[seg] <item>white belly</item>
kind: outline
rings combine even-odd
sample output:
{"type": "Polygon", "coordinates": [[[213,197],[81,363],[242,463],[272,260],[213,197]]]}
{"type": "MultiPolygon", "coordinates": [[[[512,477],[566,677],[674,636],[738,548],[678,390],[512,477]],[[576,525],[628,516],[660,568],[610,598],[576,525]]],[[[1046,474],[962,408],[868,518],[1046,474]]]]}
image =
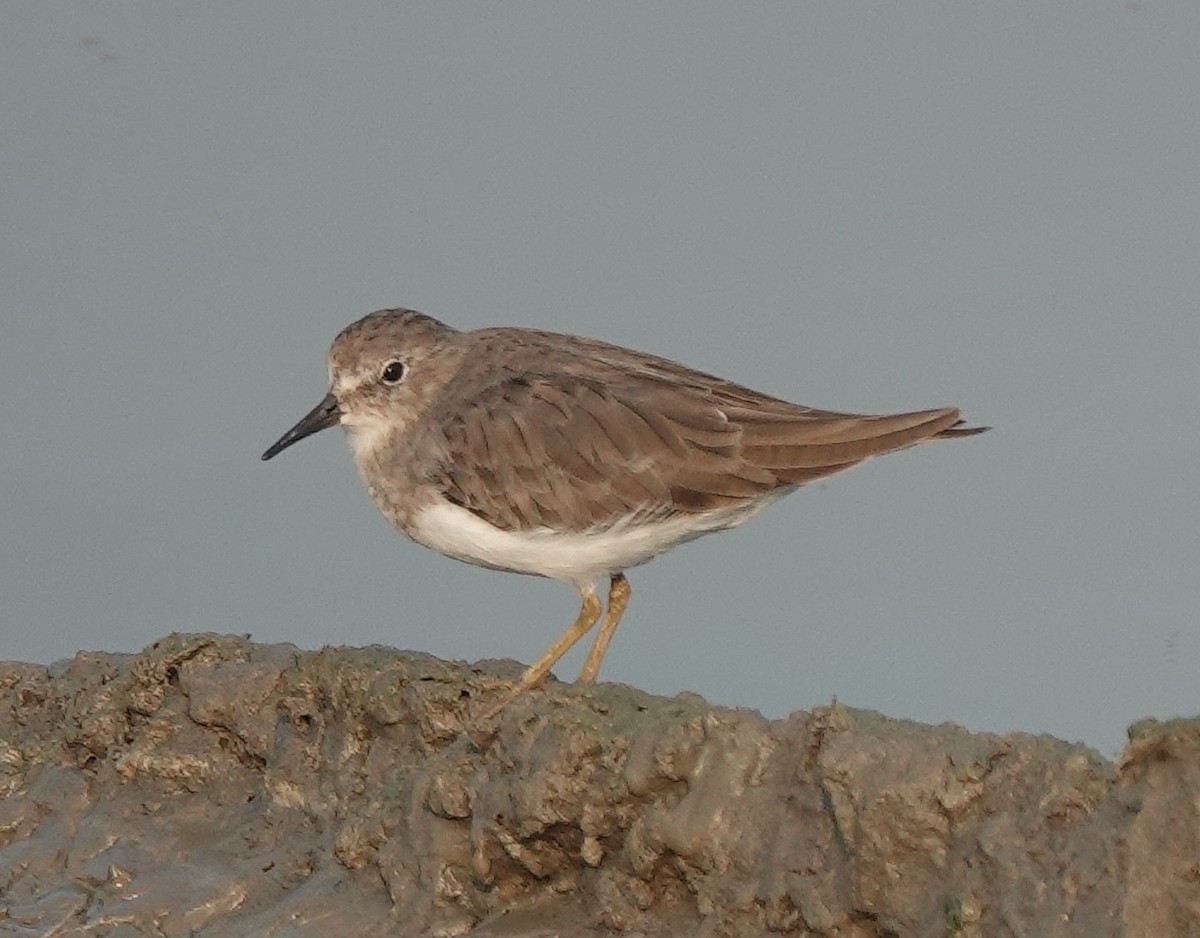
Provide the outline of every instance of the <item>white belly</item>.
{"type": "Polygon", "coordinates": [[[527,531],[505,531],[492,526],[472,512],[450,503],[436,503],[417,512],[407,527],[407,534],[419,543],[455,559],[490,568],[542,576],[581,585],[640,564],[677,545],[710,532],[738,525],[791,489],[780,489],[752,503],[701,515],[689,515],[648,523],[621,522],[607,529],[590,532],[564,532],[543,528],[527,531]]]}

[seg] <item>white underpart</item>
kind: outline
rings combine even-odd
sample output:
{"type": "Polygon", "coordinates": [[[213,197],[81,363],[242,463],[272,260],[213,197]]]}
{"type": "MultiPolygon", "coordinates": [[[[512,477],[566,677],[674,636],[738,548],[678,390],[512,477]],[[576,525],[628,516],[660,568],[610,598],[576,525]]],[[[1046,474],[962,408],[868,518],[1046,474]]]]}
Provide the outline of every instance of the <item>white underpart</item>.
{"type": "Polygon", "coordinates": [[[462,561],[491,568],[536,575],[569,582],[582,587],[600,577],[636,566],[677,545],[710,532],[739,525],[792,489],[780,488],[751,503],[698,515],[687,515],[656,522],[623,521],[606,529],[586,532],[565,532],[544,528],[527,531],[505,531],[491,525],[467,509],[443,501],[418,511],[408,528],[409,535],[420,544],[462,561]]]}
{"type": "Polygon", "coordinates": [[[347,438],[356,463],[360,465],[371,459],[384,444],[387,437],[396,431],[396,423],[385,419],[360,418],[356,419],[344,414],[340,421],[347,434],[347,438]]]}

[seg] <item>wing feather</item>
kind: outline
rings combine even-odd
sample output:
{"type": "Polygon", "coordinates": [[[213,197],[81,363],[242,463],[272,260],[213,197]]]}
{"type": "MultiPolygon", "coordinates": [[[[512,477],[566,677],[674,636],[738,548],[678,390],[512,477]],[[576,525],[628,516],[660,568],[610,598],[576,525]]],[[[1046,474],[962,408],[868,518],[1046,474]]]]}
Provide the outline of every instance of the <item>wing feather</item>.
{"type": "Polygon", "coordinates": [[[528,355],[528,364],[472,391],[469,405],[438,424],[436,444],[446,466],[439,481],[447,497],[503,530],[545,528],[580,530],[603,528],[637,517],[658,519],[750,505],[776,488],[797,486],[839,472],[876,455],[935,437],[974,432],[956,427],[960,415],[954,407],[877,417],[800,407],[664,360],[587,341],[564,359],[561,344],[550,349],[560,357],[528,355]]]}

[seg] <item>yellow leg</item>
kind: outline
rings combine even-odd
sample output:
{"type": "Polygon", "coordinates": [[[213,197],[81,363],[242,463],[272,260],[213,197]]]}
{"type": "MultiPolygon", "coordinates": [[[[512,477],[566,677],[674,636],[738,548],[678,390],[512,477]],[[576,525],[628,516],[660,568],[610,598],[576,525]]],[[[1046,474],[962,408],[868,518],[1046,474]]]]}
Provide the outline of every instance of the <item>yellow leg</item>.
{"type": "Polygon", "coordinates": [[[627,579],[622,573],[612,575],[611,579],[607,610],[599,631],[577,680],[581,684],[593,684],[597,676],[604,656],[627,606],[631,593],[631,588],[627,579]]]}
{"type": "Polygon", "coordinates": [[[585,589],[581,589],[582,603],[580,612],[576,620],[542,656],[524,672],[514,691],[514,695],[541,684],[551,669],[572,646],[576,643],[595,625],[601,614],[601,604],[593,586],[589,584],[585,589]]]}

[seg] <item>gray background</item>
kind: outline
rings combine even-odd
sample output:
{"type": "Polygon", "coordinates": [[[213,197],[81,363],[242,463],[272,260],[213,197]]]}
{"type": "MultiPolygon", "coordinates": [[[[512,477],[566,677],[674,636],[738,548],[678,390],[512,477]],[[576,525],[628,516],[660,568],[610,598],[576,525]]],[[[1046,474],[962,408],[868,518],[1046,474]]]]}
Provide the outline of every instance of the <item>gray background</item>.
{"type": "Polygon", "coordinates": [[[809,405],[879,412],[956,403],[994,431],[982,438],[908,451],[799,492],[741,530],[699,541],[633,573],[634,600],[602,676],[668,695],[685,689],[775,715],[830,700],[979,729],[1047,731],[1114,751],[1134,718],[1197,712],[1198,354],[1200,350],[1200,4],[1179,2],[955,3],[722,4],[5,4],[0,17],[2,207],[0,404],[0,657],[49,662],[80,649],[135,650],[170,630],[220,630],[302,645],[387,643],[456,658],[535,657],[576,613],[576,596],[566,585],[469,568],[407,543],[376,516],[337,433],[322,434],[264,465],[258,455],[324,393],[324,351],[342,325],[380,306],[414,306],[464,328],[511,323],[587,334],[657,352],[809,405]]]}

